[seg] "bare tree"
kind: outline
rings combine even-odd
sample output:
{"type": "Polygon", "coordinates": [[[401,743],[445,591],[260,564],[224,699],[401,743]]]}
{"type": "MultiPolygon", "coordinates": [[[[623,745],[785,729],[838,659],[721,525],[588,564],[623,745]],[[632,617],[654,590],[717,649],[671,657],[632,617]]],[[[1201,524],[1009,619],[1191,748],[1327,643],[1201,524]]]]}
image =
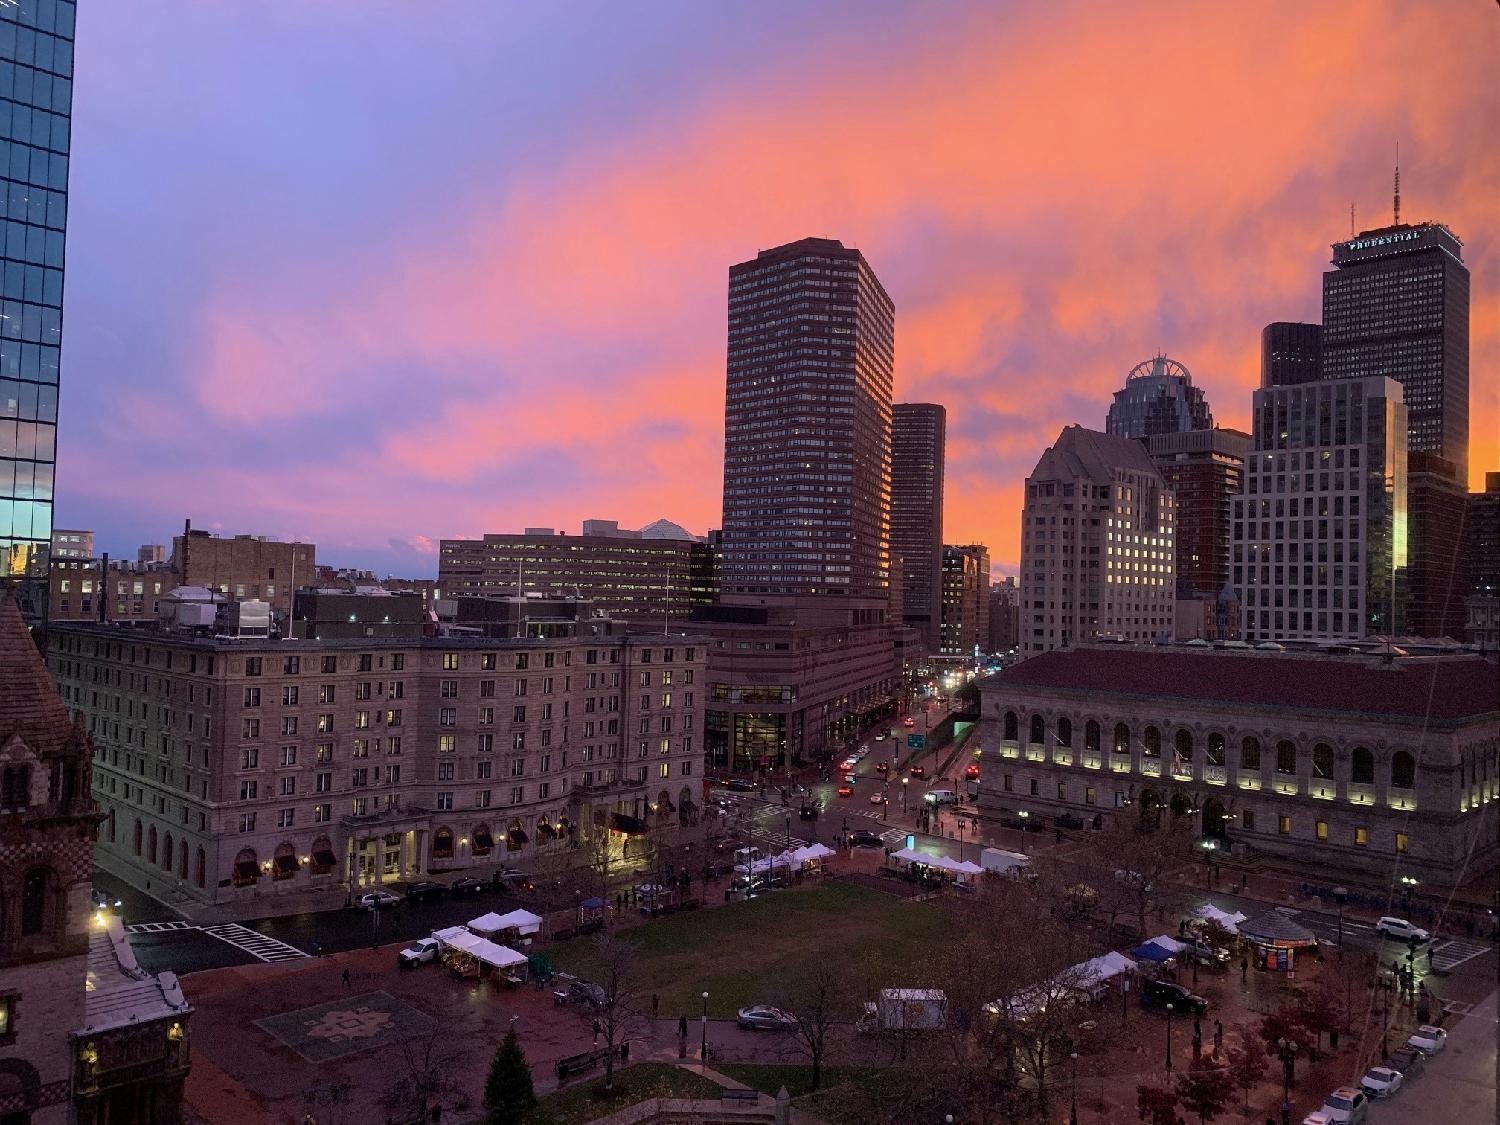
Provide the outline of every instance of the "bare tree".
{"type": "Polygon", "coordinates": [[[846,970],[837,962],[824,958],[805,963],[780,989],[779,1002],[798,1019],[792,1039],[795,1049],[809,1060],[812,1072],[811,1085],[813,1090],[819,1089],[823,1064],[827,1056],[830,1036],[836,1026],[849,1023],[856,1013],[858,997],[846,970]]]}
{"type": "Polygon", "coordinates": [[[347,1107],[354,1089],[353,1083],[347,1079],[339,1079],[315,1084],[303,1091],[304,1115],[322,1125],[342,1125],[345,1120],[343,1112],[347,1107]]]}
{"type": "Polygon", "coordinates": [[[398,1073],[379,1099],[379,1104],[398,1121],[427,1121],[433,1106],[462,1110],[468,1107],[468,1097],[457,1077],[463,1072],[466,1053],[440,1025],[426,1034],[401,1042],[401,1065],[398,1073]]]}
{"type": "Polygon", "coordinates": [[[637,970],[637,951],[634,945],[621,939],[614,932],[606,931],[596,938],[596,959],[602,996],[593,1011],[608,1052],[605,1061],[605,1091],[613,1089],[614,1067],[621,1048],[644,1023],[643,990],[637,970]]]}
{"type": "Polygon", "coordinates": [[[1088,863],[1094,875],[1092,882],[1110,904],[1111,915],[1126,912],[1134,917],[1141,936],[1146,936],[1148,914],[1154,908],[1162,917],[1181,904],[1182,895],[1171,883],[1169,878],[1192,860],[1193,840],[1188,818],[1167,815],[1159,821],[1149,818],[1116,817],[1103,831],[1088,836],[1088,863]]]}

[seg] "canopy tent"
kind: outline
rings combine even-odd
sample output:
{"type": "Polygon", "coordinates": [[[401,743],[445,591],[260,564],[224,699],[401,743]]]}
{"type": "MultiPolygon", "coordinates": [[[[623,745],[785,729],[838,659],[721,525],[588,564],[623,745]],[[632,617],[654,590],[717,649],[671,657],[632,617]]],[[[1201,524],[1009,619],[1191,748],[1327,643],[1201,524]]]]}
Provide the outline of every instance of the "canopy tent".
{"type": "Polygon", "coordinates": [[[1081,988],[1089,989],[1124,973],[1137,972],[1137,965],[1123,954],[1116,951],[1111,951],[1103,955],[1082,963],[1074,967],[1081,988]]]}
{"type": "Polygon", "coordinates": [[[918,852],[913,849],[903,848],[892,853],[890,858],[904,863],[923,865],[936,870],[943,871],[959,876],[981,875],[983,870],[980,866],[969,861],[956,860],[946,856],[918,852]]]}
{"type": "Polygon", "coordinates": [[[1139,960],[1143,959],[1158,962],[1170,961],[1188,947],[1184,944],[1166,935],[1161,935],[1142,944],[1132,951],[1132,956],[1139,960]]]}
{"type": "Polygon", "coordinates": [[[834,850],[820,843],[814,843],[807,846],[797,849],[793,854],[797,862],[804,862],[826,858],[837,854],[834,850]]]}
{"type": "Polygon", "coordinates": [[[470,920],[467,927],[469,931],[483,935],[492,935],[502,930],[504,926],[501,915],[493,912],[489,912],[479,917],[470,920]]]}
{"type": "Polygon", "coordinates": [[[456,945],[462,948],[463,942],[474,937],[471,931],[462,926],[453,926],[432,932],[432,937],[443,945],[456,945]]]}
{"type": "Polygon", "coordinates": [[[1237,912],[1233,913],[1227,912],[1211,904],[1205,904],[1196,910],[1197,917],[1215,923],[1231,934],[1239,934],[1239,924],[1244,922],[1248,919],[1245,914],[1237,912]]]}
{"type": "Polygon", "coordinates": [[[527,962],[526,956],[508,948],[488,940],[460,925],[433,932],[432,936],[448,951],[457,951],[468,956],[481,963],[500,969],[509,969],[527,962]]]}
{"type": "Polygon", "coordinates": [[[523,909],[518,909],[503,915],[497,916],[491,913],[469,922],[469,928],[478,932],[498,933],[508,929],[515,929],[523,936],[539,933],[543,921],[542,917],[523,909]],[[487,928],[480,923],[493,923],[492,928],[487,928]]]}

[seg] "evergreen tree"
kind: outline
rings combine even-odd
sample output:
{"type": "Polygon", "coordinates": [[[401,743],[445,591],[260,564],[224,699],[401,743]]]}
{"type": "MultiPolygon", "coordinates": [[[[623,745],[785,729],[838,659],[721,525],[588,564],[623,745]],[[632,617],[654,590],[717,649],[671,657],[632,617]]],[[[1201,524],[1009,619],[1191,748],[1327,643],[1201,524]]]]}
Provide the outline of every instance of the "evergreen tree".
{"type": "Polygon", "coordinates": [[[512,1028],[507,1034],[492,1063],[484,1093],[484,1104],[488,1114],[487,1125],[520,1125],[528,1111],[537,1104],[531,1074],[517,1036],[512,1028]]]}

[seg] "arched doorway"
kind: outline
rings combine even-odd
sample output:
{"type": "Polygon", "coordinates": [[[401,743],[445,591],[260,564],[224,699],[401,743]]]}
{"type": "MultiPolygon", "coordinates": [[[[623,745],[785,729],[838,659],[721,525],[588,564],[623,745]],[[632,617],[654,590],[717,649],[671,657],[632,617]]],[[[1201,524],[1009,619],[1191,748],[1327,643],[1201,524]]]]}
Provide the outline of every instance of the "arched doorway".
{"type": "Polygon", "coordinates": [[[238,887],[255,886],[260,876],[260,871],[257,853],[254,849],[244,848],[236,856],[233,875],[233,886],[238,887]]]}
{"type": "Polygon", "coordinates": [[[1228,836],[1229,815],[1223,802],[1215,797],[1208,797],[1202,805],[1201,834],[1205,840],[1227,842],[1228,836]]]}
{"type": "Polygon", "coordinates": [[[1159,825],[1162,807],[1164,803],[1160,794],[1155,789],[1147,787],[1142,791],[1138,801],[1139,813],[1139,830],[1148,832],[1152,831],[1159,825]]]}

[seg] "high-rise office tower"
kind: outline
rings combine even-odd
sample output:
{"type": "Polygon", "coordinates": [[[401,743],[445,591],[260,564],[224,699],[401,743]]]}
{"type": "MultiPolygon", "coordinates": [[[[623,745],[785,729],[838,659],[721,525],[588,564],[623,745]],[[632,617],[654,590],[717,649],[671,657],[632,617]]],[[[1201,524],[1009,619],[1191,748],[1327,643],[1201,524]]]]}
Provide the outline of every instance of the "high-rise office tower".
{"type": "Polygon", "coordinates": [[[1219,428],[1155,435],[1146,439],[1148,453],[1175,498],[1175,573],[1178,598],[1216,598],[1230,581],[1231,500],[1242,491],[1245,460],[1251,446],[1251,436],[1240,431],[1219,428]]]}
{"type": "Polygon", "coordinates": [[[1392,226],[1363,232],[1351,239],[1333,244],[1333,269],[1323,275],[1323,377],[1329,380],[1383,376],[1401,383],[1408,422],[1408,446],[1411,451],[1436,454],[1457,466],[1459,480],[1467,481],[1468,434],[1470,277],[1462,258],[1462,243],[1446,226],[1437,223],[1401,224],[1399,220],[1392,226]]]}
{"type": "Polygon", "coordinates": [[[1115,394],[1106,420],[1106,432],[1113,435],[1141,439],[1160,434],[1209,429],[1213,427],[1213,419],[1202,389],[1194,386],[1188,369],[1180,363],[1161,354],[1139,364],[1128,373],[1126,386],[1115,394]]]}
{"type": "Polygon", "coordinates": [[[901,403],[893,407],[891,495],[891,555],[900,565],[903,623],[922,632],[929,652],[939,651],[942,592],[943,549],[943,509],[946,409],[939,404],[901,403]]]}
{"type": "Polygon", "coordinates": [[[1027,655],[1109,636],[1129,640],[1170,639],[1175,623],[1174,549],[1175,499],[1140,441],[1091,431],[1074,425],[1066,427],[1027,479],[1022,528],[1020,648],[1027,655]]]}
{"type": "Polygon", "coordinates": [[[894,305],[861,253],[835,240],[808,238],[767,251],[729,269],[727,375],[722,543],[724,595],[830,595],[878,600],[882,608],[864,611],[881,618],[889,591],[891,429],[894,329],[894,305]]]}
{"type": "Polygon", "coordinates": [[[1469,494],[1466,524],[1466,543],[1470,566],[1470,591],[1466,601],[1466,620],[1465,639],[1492,650],[1500,646],[1500,472],[1487,472],[1485,491],[1469,494]]]}
{"type": "Polygon", "coordinates": [[[971,660],[977,651],[988,651],[989,625],[990,562],[987,548],[980,544],[944,545],[942,551],[941,656],[955,660],[971,660]]]}
{"type": "Polygon", "coordinates": [[[1407,609],[1406,632],[1420,637],[1463,639],[1465,602],[1470,586],[1470,557],[1466,525],[1469,503],[1467,488],[1457,479],[1455,466],[1431,453],[1409,452],[1407,468],[1408,530],[1407,609]]]}
{"type": "Polygon", "coordinates": [[[1261,387],[1296,385],[1316,381],[1322,377],[1323,328],[1321,324],[1290,322],[1274,322],[1263,328],[1262,336],[1261,387]]]}
{"type": "Polygon", "coordinates": [[[0,137],[10,156],[3,168],[5,222],[0,254],[3,264],[3,332],[0,336],[0,582],[12,586],[24,616],[34,624],[44,616],[53,508],[73,65],[74,4],[68,0],[47,3],[0,3],[0,106],[0,137]]]}
{"type": "Polygon", "coordinates": [[[1390,379],[1372,377],[1258,389],[1253,394],[1253,449],[1247,462],[1244,493],[1233,500],[1233,582],[1242,610],[1242,636],[1246,641],[1348,639],[1404,632],[1405,618],[1407,420],[1400,385],[1390,379]]]}

